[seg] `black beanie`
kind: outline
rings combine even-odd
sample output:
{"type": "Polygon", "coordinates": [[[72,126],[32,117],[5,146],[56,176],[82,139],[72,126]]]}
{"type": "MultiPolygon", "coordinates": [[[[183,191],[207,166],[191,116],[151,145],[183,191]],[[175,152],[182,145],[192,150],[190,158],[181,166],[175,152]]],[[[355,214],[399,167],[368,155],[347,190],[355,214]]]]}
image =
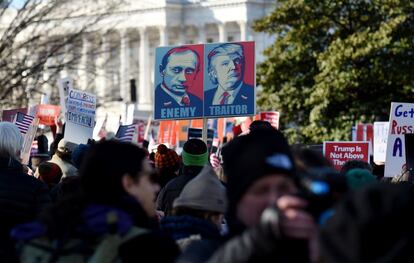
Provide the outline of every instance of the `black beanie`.
{"type": "Polygon", "coordinates": [[[326,224],[321,230],[320,240],[323,262],[411,262],[414,258],[414,187],[410,184],[402,184],[396,185],[384,183],[385,184],[377,184],[365,187],[354,192],[337,207],[333,216],[328,220],[326,224]]]}
{"type": "Polygon", "coordinates": [[[227,192],[229,205],[228,208],[229,216],[232,217],[235,215],[237,204],[243,195],[252,184],[257,180],[267,175],[274,173],[283,174],[289,176],[293,176],[295,171],[294,163],[290,149],[288,144],[282,133],[275,129],[260,129],[245,135],[237,137],[228,143],[222,150],[223,164],[223,168],[227,178],[227,192]]]}

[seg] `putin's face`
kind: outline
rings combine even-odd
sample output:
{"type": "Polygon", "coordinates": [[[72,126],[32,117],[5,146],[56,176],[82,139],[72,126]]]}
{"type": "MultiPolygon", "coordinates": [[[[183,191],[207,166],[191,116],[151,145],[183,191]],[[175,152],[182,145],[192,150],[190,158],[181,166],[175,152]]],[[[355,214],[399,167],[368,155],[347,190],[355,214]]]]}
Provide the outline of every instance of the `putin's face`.
{"type": "Polygon", "coordinates": [[[212,62],[211,62],[214,72],[216,78],[219,85],[225,90],[232,90],[238,87],[241,82],[243,78],[243,61],[241,56],[237,54],[229,54],[225,55],[218,55],[212,58],[212,62]]]}
{"type": "Polygon", "coordinates": [[[198,64],[197,57],[192,51],[183,51],[185,52],[174,53],[169,56],[168,62],[164,70],[161,72],[163,77],[163,83],[165,87],[175,94],[181,96],[185,94],[188,88],[192,86],[196,76],[197,62],[198,64]]]}

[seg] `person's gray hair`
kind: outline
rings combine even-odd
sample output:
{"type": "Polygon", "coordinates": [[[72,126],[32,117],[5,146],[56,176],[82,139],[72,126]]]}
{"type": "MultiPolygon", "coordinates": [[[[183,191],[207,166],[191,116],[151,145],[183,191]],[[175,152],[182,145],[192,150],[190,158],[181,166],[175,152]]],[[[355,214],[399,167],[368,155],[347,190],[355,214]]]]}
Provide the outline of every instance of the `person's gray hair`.
{"type": "Polygon", "coordinates": [[[211,61],[212,61],[214,57],[222,55],[228,55],[235,54],[239,56],[242,60],[243,65],[244,63],[244,58],[243,47],[241,44],[233,43],[226,43],[221,45],[220,45],[211,50],[208,55],[208,74],[213,84],[217,84],[217,78],[214,73],[214,68],[212,65],[211,61]]]}
{"type": "Polygon", "coordinates": [[[0,122],[0,156],[5,157],[11,157],[18,160],[20,158],[19,154],[21,149],[23,145],[23,137],[18,128],[16,125],[10,122],[0,122]]]}

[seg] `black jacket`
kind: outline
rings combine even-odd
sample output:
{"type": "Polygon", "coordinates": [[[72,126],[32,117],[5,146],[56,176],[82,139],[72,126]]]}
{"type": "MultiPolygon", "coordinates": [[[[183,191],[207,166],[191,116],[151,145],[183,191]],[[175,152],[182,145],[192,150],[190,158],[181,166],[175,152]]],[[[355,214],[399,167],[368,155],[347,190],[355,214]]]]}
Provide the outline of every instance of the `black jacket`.
{"type": "Polygon", "coordinates": [[[0,158],[0,242],[0,256],[6,256],[10,254],[10,249],[13,249],[13,244],[10,240],[9,235],[11,228],[15,225],[34,220],[40,211],[51,202],[48,189],[46,185],[35,178],[24,173],[22,165],[17,161],[11,158],[0,158]]]}

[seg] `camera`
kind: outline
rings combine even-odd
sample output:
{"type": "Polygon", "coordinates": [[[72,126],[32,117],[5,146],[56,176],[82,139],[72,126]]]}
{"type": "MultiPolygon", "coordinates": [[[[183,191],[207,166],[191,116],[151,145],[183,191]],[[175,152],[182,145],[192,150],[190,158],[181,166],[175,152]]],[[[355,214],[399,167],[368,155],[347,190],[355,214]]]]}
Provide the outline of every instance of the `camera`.
{"type": "Polygon", "coordinates": [[[306,210],[312,215],[317,223],[323,224],[332,213],[332,208],[337,202],[343,194],[347,193],[347,187],[346,178],[337,171],[328,167],[321,168],[310,169],[305,173],[298,174],[295,179],[296,184],[299,190],[298,196],[306,200],[308,203],[306,210]]]}

